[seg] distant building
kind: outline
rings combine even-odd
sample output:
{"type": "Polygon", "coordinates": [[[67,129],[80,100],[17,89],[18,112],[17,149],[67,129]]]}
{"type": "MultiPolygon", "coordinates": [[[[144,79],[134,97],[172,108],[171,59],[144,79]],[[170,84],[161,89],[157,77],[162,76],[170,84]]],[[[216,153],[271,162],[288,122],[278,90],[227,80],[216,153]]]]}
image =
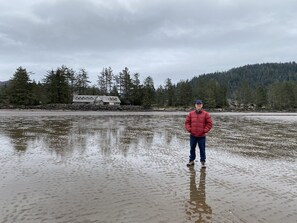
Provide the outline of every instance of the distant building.
{"type": "Polygon", "coordinates": [[[89,95],[74,95],[73,98],[73,104],[88,104],[105,105],[120,105],[121,101],[120,100],[117,96],[111,96],[89,95]]]}

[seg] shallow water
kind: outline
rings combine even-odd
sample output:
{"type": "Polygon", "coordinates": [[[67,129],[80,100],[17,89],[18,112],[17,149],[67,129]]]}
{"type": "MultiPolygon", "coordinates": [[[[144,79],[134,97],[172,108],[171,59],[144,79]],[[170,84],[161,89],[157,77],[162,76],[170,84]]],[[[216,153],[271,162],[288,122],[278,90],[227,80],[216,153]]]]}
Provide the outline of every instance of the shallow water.
{"type": "Polygon", "coordinates": [[[182,129],[186,113],[182,112],[129,113],[121,112],[57,112],[35,111],[16,111],[0,110],[0,166],[1,170],[0,193],[0,222],[72,222],[221,222],[296,222],[297,216],[296,204],[297,200],[297,148],[297,113],[211,113],[215,126],[207,139],[207,169],[201,169],[197,161],[193,168],[186,167],[189,149],[189,135],[182,129]]]}

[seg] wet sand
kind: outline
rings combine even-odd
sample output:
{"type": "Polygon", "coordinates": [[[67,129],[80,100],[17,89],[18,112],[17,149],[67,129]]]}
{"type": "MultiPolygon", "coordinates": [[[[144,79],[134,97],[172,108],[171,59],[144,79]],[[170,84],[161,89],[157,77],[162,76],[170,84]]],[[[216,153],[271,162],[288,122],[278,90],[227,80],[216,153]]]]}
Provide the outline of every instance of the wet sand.
{"type": "Polygon", "coordinates": [[[186,113],[178,112],[129,113],[125,112],[68,112],[16,111],[0,110],[0,179],[0,223],[26,222],[30,223],[41,222],[98,222],[102,223],[117,222],[178,222],[274,222],[295,223],[297,218],[297,138],[297,113],[211,113],[215,126],[207,139],[207,169],[201,169],[198,161],[192,169],[186,167],[189,149],[189,135],[182,129],[186,113]]]}

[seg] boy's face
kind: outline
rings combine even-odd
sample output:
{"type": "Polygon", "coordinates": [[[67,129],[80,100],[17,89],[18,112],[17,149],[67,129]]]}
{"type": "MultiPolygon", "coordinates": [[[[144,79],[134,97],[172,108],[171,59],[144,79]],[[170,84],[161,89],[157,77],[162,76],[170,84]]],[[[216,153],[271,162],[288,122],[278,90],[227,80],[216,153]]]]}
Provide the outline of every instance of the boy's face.
{"type": "Polygon", "coordinates": [[[203,106],[203,104],[195,104],[196,111],[197,110],[201,110],[203,106]]]}

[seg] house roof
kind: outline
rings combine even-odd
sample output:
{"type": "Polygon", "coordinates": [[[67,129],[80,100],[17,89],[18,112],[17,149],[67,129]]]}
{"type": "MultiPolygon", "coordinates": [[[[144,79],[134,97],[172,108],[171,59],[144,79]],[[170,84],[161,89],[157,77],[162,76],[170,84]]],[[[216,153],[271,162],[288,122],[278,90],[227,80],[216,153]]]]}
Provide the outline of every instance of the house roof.
{"type": "Polygon", "coordinates": [[[74,95],[73,98],[73,102],[86,102],[90,103],[95,101],[95,99],[99,96],[97,95],[74,95]]]}
{"type": "Polygon", "coordinates": [[[73,98],[73,102],[91,103],[95,102],[96,101],[101,101],[105,103],[121,103],[120,99],[116,96],[108,96],[102,95],[104,96],[96,95],[74,95],[73,98]]]}
{"type": "Polygon", "coordinates": [[[115,103],[119,103],[121,102],[119,98],[116,96],[99,96],[94,100],[98,101],[96,100],[102,100],[104,102],[110,102],[108,103],[112,102],[115,103]]]}

